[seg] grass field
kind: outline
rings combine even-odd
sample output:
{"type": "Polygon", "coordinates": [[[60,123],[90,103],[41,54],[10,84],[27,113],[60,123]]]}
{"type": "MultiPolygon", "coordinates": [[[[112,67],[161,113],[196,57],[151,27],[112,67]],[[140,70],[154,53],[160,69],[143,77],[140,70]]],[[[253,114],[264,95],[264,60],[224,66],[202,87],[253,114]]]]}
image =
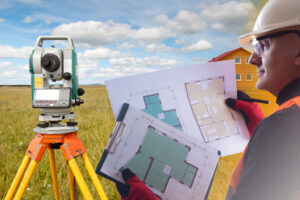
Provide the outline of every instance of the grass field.
{"type": "MultiPolygon", "coordinates": [[[[33,109],[31,104],[30,87],[0,87],[0,157],[0,198],[4,198],[5,195],[25,154],[26,149],[32,139],[34,138],[35,134],[32,130],[36,125],[38,121],[39,109],[33,109]]],[[[114,119],[105,87],[84,87],[86,94],[82,97],[85,103],[74,109],[79,129],[78,136],[83,142],[87,150],[88,155],[95,169],[114,125],[114,119]]],[[[46,151],[43,157],[36,169],[23,197],[23,199],[33,200],[38,199],[55,199],[52,184],[48,155],[46,151]]],[[[238,154],[221,158],[216,173],[208,200],[224,200],[230,178],[236,164],[242,154],[238,154]]],[[[69,199],[69,191],[67,165],[60,151],[56,150],[55,152],[61,199],[69,199]]],[[[115,200],[119,199],[118,194],[113,183],[103,178],[99,177],[105,191],[109,199],[115,200]]],[[[82,163],[81,158],[76,160],[95,199],[97,199],[97,193],[82,163]]],[[[80,199],[84,199],[78,191],[80,199]]]]}

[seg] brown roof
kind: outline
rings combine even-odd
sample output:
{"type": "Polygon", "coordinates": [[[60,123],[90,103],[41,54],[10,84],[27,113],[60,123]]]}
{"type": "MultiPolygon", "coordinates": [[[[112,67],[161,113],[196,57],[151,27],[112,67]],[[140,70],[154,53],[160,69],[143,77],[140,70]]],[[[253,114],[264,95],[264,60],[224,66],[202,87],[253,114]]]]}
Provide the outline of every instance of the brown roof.
{"type": "Polygon", "coordinates": [[[241,47],[238,48],[234,49],[226,52],[216,57],[215,57],[208,61],[209,62],[213,62],[218,61],[227,56],[228,55],[229,55],[234,52],[240,49],[244,49],[242,50],[248,51],[241,47]]]}

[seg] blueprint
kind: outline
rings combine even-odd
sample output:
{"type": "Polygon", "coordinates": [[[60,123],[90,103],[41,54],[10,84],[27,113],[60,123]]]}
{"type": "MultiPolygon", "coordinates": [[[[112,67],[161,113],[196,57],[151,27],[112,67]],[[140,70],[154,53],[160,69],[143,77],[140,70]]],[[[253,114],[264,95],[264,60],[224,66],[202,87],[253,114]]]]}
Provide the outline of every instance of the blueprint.
{"type": "Polygon", "coordinates": [[[188,187],[192,187],[198,168],[187,162],[187,157],[191,147],[187,145],[186,146],[177,141],[165,136],[153,127],[149,126],[146,132],[146,135],[144,140],[135,156],[129,161],[125,167],[137,172],[137,176],[142,180],[148,185],[158,190],[163,193],[166,189],[167,185],[169,179],[172,178],[183,184],[188,187]]]}
{"type": "Polygon", "coordinates": [[[182,128],[175,109],[164,111],[162,107],[161,102],[159,98],[159,94],[158,93],[156,94],[148,95],[143,97],[144,99],[146,108],[142,110],[145,112],[169,124],[170,125],[182,130],[182,128]]]}
{"type": "Polygon", "coordinates": [[[145,112],[153,116],[154,117],[159,119],[170,125],[182,130],[182,126],[181,121],[183,121],[182,117],[180,114],[179,107],[177,104],[177,100],[176,95],[174,89],[167,87],[162,86],[154,89],[144,90],[140,92],[129,93],[127,98],[126,98],[125,102],[135,105],[140,104],[138,107],[145,112]]]}
{"type": "Polygon", "coordinates": [[[125,168],[129,168],[157,195],[163,199],[168,200],[194,200],[205,199],[208,189],[213,177],[218,161],[220,155],[220,151],[188,135],[183,135],[179,129],[169,125],[154,117],[138,109],[129,106],[124,119],[123,119],[114,139],[110,145],[109,152],[100,171],[116,180],[123,182],[120,171],[125,168]]]}
{"type": "Polygon", "coordinates": [[[224,77],[216,78],[188,83],[185,85],[187,94],[190,104],[192,110],[195,118],[201,131],[201,133],[205,142],[208,142],[226,137],[230,137],[239,133],[232,115],[230,111],[224,103],[224,77]]]}
{"type": "Polygon", "coordinates": [[[249,139],[249,134],[243,118],[240,114],[228,108],[224,103],[225,99],[229,97],[236,98],[235,66],[233,60],[228,61],[213,62],[184,67],[170,69],[132,76],[124,77],[106,81],[106,87],[115,118],[117,116],[120,109],[125,102],[182,131],[183,135],[190,135],[220,150],[224,156],[236,153],[242,152],[247,144],[249,139]]]}

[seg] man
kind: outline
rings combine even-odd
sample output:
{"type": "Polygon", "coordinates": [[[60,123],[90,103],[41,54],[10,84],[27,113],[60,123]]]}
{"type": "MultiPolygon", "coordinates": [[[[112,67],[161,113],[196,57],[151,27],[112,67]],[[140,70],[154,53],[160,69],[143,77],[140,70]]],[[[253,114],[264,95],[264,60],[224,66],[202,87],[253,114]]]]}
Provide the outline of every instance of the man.
{"type": "Polygon", "coordinates": [[[239,37],[239,42],[244,45],[250,42],[253,46],[253,52],[250,58],[250,63],[257,66],[257,76],[258,80],[256,84],[257,89],[267,90],[277,97],[277,103],[279,107],[276,112],[261,122],[256,128],[245,151],[242,159],[238,165],[232,178],[226,199],[253,200],[300,199],[300,0],[270,0],[265,6],[260,13],[255,24],[253,31],[239,37]]]}
{"type": "MultiPolygon", "coordinates": [[[[253,133],[248,145],[233,175],[226,199],[237,200],[275,200],[300,199],[300,0],[269,0],[258,16],[252,32],[239,37],[239,42],[243,45],[252,44],[253,48],[253,52],[250,58],[250,63],[257,66],[257,74],[258,80],[256,85],[257,89],[267,90],[276,96],[279,107],[275,113],[260,122],[262,116],[252,111],[258,109],[249,109],[253,104],[237,100],[227,100],[226,103],[234,109],[243,111],[249,120],[250,128],[248,124],[249,132],[253,133]]],[[[157,197],[151,197],[151,193],[147,193],[147,198],[141,195],[135,199],[154,199],[157,197]]],[[[132,186],[127,192],[134,191],[135,186],[132,186]]]]}

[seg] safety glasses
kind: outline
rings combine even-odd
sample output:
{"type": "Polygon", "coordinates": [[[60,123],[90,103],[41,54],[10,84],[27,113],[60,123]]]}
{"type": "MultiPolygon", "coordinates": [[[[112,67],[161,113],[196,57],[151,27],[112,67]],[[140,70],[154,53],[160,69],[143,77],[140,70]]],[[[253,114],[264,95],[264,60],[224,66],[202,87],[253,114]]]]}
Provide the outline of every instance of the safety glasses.
{"type": "Polygon", "coordinates": [[[256,38],[251,41],[251,44],[253,48],[253,50],[256,54],[260,56],[264,51],[266,47],[267,48],[271,46],[271,40],[269,39],[276,37],[282,36],[291,33],[296,33],[300,38],[300,31],[298,30],[290,30],[286,31],[283,31],[270,34],[269,34],[262,36],[256,38]]]}

